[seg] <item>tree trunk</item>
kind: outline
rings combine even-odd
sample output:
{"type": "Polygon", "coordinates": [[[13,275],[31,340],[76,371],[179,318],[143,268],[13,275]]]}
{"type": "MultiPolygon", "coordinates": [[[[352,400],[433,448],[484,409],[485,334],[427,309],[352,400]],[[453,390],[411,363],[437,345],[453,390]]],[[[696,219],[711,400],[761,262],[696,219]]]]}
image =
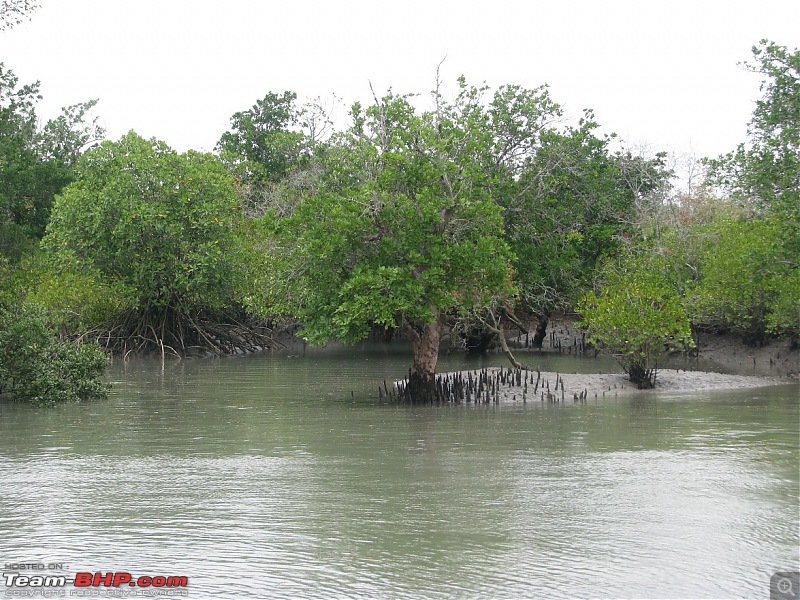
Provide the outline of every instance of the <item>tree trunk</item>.
{"type": "Polygon", "coordinates": [[[484,321],[484,326],[496,336],[499,341],[504,353],[514,367],[521,370],[533,370],[527,366],[517,361],[510,349],[507,342],[503,328],[502,323],[491,310],[488,310],[488,318],[492,320],[493,325],[484,321]]]}
{"type": "Polygon", "coordinates": [[[437,318],[436,322],[423,325],[421,334],[414,328],[409,325],[405,326],[405,333],[412,346],[414,357],[412,366],[410,370],[407,390],[410,401],[416,403],[431,402],[435,401],[435,375],[442,332],[442,325],[441,318],[437,318]]]}
{"type": "Polygon", "coordinates": [[[543,343],[546,336],[546,330],[549,323],[549,312],[544,312],[539,317],[532,343],[532,347],[541,349],[543,347],[543,343]]]}
{"type": "Polygon", "coordinates": [[[638,389],[652,389],[655,385],[654,377],[655,373],[655,369],[648,369],[643,362],[637,361],[633,361],[628,368],[629,378],[631,382],[636,384],[638,389]]]}

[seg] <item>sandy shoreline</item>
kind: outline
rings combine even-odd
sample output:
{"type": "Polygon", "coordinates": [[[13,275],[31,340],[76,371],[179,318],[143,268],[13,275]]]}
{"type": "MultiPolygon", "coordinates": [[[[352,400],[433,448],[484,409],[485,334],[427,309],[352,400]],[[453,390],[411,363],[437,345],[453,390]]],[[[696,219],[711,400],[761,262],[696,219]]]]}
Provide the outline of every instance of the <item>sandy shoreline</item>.
{"type": "Polygon", "coordinates": [[[658,393],[677,394],[709,390],[727,390],[797,384],[797,380],[788,378],[736,375],[702,371],[668,370],[659,371],[655,389],[639,390],[628,379],[625,373],[558,373],[541,371],[540,376],[536,371],[522,372],[520,382],[510,375],[512,371],[506,368],[494,367],[487,369],[446,373],[439,374],[445,380],[458,378],[475,381],[482,375],[496,381],[502,378],[501,373],[509,375],[491,391],[490,396],[481,395],[481,401],[500,402],[544,401],[559,402],[571,402],[598,398],[658,393]]]}

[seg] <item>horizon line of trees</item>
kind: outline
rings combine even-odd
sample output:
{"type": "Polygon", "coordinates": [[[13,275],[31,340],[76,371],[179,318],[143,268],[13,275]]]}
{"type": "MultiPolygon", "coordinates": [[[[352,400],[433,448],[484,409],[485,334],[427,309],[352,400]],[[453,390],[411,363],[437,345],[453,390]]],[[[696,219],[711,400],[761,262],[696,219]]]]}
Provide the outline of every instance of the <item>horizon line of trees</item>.
{"type": "Polygon", "coordinates": [[[301,103],[293,92],[268,93],[248,109],[234,114],[213,153],[176,152],[163,142],[130,133],[110,142],[91,115],[95,100],[64,109],[62,115],[41,127],[36,116],[39,84],[23,85],[0,63],[0,391],[41,404],[58,398],[102,395],[102,387],[87,385],[102,373],[101,346],[124,356],[150,352],[177,356],[232,353],[270,347],[272,330],[281,324],[300,324],[302,336],[314,343],[359,341],[376,329],[400,332],[414,351],[407,390],[417,402],[431,398],[440,343],[448,336],[465,346],[473,339],[499,340],[517,366],[504,341],[504,327],[536,320],[534,344],[542,344],[551,314],[578,313],[592,343],[615,354],[636,385],[651,387],[660,356],[690,347],[697,329],[734,330],[750,344],[764,344],[770,336],[798,337],[800,327],[800,52],[764,40],[752,49],[755,62],[744,66],[763,74],[762,97],[756,104],[745,142],[725,156],[705,159],[703,184],[683,194],[672,187],[666,153],[644,156],[616,146],[613,135],[600,136],[592,111],[570,124],[546,87],[474,86],[459,77],[455,97],[445,96],[440,78],[426,105],[419,96],[388,92],[368,105],[353,104],[346,129],[335,129],[322,99],[301,103]],[[50,331],[58,346],[39,343],[44,364],[66,356],[63,370],[40,377],[37,389],[27,389],[15,358],[25,344],[21,322],[32,332],[50,331]],[[79,384],[64,387],[64,373],[83,369],[79,384]]]}

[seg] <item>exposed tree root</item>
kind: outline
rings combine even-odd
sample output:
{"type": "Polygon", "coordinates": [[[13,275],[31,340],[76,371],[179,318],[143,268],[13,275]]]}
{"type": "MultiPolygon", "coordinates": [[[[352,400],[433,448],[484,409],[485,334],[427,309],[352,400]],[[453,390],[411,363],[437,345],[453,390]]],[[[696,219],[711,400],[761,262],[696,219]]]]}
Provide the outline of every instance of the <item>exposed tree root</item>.
{"type": "Polygon", "coordinates": [[[122,314],[112,322],[83,334],[82,339],[93,339],[115,354],[128,358],[133,355],[157,354],[163,358],[167,356],[182,357],[191,356],[240,354],[286,346],[275,339],[273,330],[231,314],[179,311],[169,307],[163,310],[146,312],[132,309],[122,314]]]}
{"type": "Polygon", "coordinates": [[[628,375],[631,382],[636,384],[638,389],[652,389],[655,387],[658,371],[657,366],[649,367],[642,362],[633,361],[635,362],[626,361],[626,357],[619,355],[615,355],[616,360],[623,368],[628,375]]]}

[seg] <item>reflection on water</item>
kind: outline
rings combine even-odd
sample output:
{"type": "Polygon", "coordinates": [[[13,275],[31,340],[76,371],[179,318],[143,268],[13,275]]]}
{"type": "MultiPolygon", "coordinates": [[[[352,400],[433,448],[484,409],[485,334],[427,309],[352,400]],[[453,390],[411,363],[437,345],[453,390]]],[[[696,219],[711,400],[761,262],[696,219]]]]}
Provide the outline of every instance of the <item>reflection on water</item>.
{"type": "MultiPolygon", "coordinates": [[[[40,410],[0,404],[0,553],[5,561],[64,562],[70,571],[121,570],[137,575],[187,575],[193,598],[450,597],[766,597],[771,573],[798,568],[799,390],[798,385],[687,396],[613,399],[561,405],[406,407],[378,403],[376,386],[401,377],[409,358],[401,347],[371,345],[360,348],[181,362],[139,361],[113,365],[115,390],[110,401],[40,410]]],[[[564,372],[614,369],[613,364],[542,357],[541,368],[564,372]]],[[[481,366],[456,355],[443,358],[443,369],[481,366]]],[[[501,364],[498,356],[483,362],[501,364]]]]}

